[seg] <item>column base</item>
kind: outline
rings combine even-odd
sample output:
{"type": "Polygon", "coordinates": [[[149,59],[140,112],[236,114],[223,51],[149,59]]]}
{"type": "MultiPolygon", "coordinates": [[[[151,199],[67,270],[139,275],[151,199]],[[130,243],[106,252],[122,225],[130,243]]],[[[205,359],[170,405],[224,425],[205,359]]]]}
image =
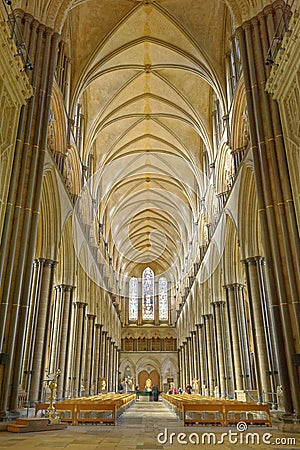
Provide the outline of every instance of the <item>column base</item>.
{"type": "Polygon", "coordinates": [[[4,411],[0,412],[0,422],[7,422],[14,421],[18,418],[20,417],[20,411],[4,411]]]}

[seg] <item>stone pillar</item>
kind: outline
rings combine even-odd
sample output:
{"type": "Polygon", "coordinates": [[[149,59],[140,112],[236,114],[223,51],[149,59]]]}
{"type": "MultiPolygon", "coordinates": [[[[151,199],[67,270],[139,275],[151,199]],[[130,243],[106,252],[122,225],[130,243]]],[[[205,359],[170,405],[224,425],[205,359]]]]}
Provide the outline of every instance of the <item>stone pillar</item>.
{"type": "Polygon", "coordinates": [[[105,376],[107,384],[107,390],[110,391],[111,389],[111,365],[112,361],[111,346],[111,339],[113,339],[109,336],[105,339],[107,339],[107,349],[106,353],[107,363],[105,376]]]}
{"type": "Polygon", "coordinates": [[[76,396],[80,396],[82,380],[81,381],[82,367],[82,351],[83,345],[84,327],[85,313],[86,303],[81,302],[77,302],[76,307],[77,318],[76,323],[75,351],[74,356],[75,361],[74,370],[74,376],[75,380],[74,385],[74,392],[76,396]]]}
{"type": "Polygon", "coordinates": [[[210,314],[206,314],[205,316],[204,314],[205,336],[206,346],[207,356],[208,376],[207,383],[209,391],[209,395],[214,396],[215,380],[213,368],[212,342],[211,325],[212,315],[210,314]]]}
{"type": "MultiPolygon", "coordinates": [[[[226,397],[233,398],[235,395],[234,391],[235,389],[234,363],[233,358],[233,354],[231,333],[230,326],[228,318],[228,311],[227,307],[228,299],[227,295],[227,302],[221,302],[220,307],[221,321],[221,325],[223,330],[224,342],[224,362],[225,366],[226,386],[226,397]]],[[[228,293],[226,291],[226,296],[228,293]]]]}
{"type": "Polygon", "coordinates": [[[182,387],[182,369],[181,352],[181,348],[180,348],[178,349],[177,350],[178,368],[178,372],[177,376],[178,380],[178,387],[182,387]]]}
{"type": "Polygon", "coordinates": [[[116,392],[118,387],[119,381],[119,374],[120,358],[120,350],[117,346],[116,359],[116,392]]]}
{"type": "Polygon", "coordinates": [[[85,363],[85,375],[84,379],[85,385],[85,395],[91,395],[91,391],[93,378],[93,363],[94,357],[93,359],[94,347],[94,332],[95,314],[87,314],[87,338],[86,342],[85,363]]]}
{"type": "Polygon", "coordinates": [[[102,331],[102,343],[101,362],[101,370],[100,375],[102,378],[106,378],[107,368],[107,331],[102,331]]]}
{"type": "Polygon", "coordinates": [[[186,369],[187,377],[187,383],[190,384],[192,383],[192,366],[191,343],[191,339],[189,335],[187,338],[186,348],[187,362],[187,371],[186,369]]]}
{"type": "Polygon", "coordinates": [[[183,374],[184,382],[183,389],[185,389],[185,388],[188,383],[188,365],[187,348],[187,342],[183,342],[183,374]]]}
{"type": "Polygon", "coordinates": [[[77,319],[77,307],[78,303],[71,301],[70,324],[70,329],[69,331],[68,342],[66,360],[66,375],[67,379],[66,384],[66,397],[75,397],[75,387],[76,383],[75,374],[75,357],[76,341],[77,319]]]}
{"type": "Polygon", "coordinates": [[[62,284],[54,287],[54,296],[52,310],[52,328],[50,332],[50,350],[48,370],[49,374],[54,374],[58,368],[57,363],[57,359],[59,352],[61,318],[63,297],[64,293],[62,284]]]}
{"type": "MultiPolygon", "coordinates": [[[[252,257],[243,261],[245,268],[248,295],[250,308],[254,349],[257,378],[257,386],[260,394],[264,393],[270,393],[272,389],[276,393],[276,387],[274,384],[271,388],[271,382],[270,375],[274,374],[273,362],[270,335],[268,325],[269,321],[263,308],[266,303],[265,292],[262,285],[263,281],[260,266],[263,262],[262,257],[252,257]]],[[[269,394],[265,394],[263,398],[266,402],[275,402],[269,394]]]]}
{"type": "Polygon", "coordinates": [[[218,360],[219,382],[219,388],[221,396],[226,396],[225,373],[224,354],[224,350],[225,338],[223,332],[222,322],[221,315],[221,308],[223,308],[223,302],[215,302],[213,303],[215,315],[216,335],[218,357],[217,362],[218,360]]]}
{"type": "Polygon", "coordinates": [[[226,285],[225,288],[227,292],[228,304],[228,319],[230,332],[230,336],[233,358],[234,366],[235,382],[235,386],[237,390],[243,390],[244,386],[243,385],[242,371],[241,354],[239,340],[238,326],[236,310],[234,289],[234,285],[226,285]]]}
{"type": "Polygon", "coordinates": [[[189,369],[190,375],[190,383],[192,386],[192,381],[194,377],[194,352],[193,343],[192,332],[191,335],[190,334],[188,344],[189,346],[189,353],[190,365],[189,369]]]}
{"type": "Polygon", "coordinates": [[[72,299],[74,288],[74,286],[62,285],[61,287],[63,292],[62,299],[62,316],[59,339],[59,349],[57,362],[57,366],[61,371],[57,384],[57,399],[65,398],[67,393],[67,361],[69,346],[72,341],[70,337],[72,318],[72,299]]]}
{"type": "Polygon", "coordinates": [[[199,348],[197,335],[197,331],[193,331],[192,334],[193,350],[194,368],[194,377],[195,379],[199,379],[199,348]]]}
{"type": "Polygon", "coordinates": [[[37,402],[42,400],[42,393],[43,381],[45,377],[45,372],[46,356],[48,344],[48,338],[50,313],[51,299],[53,288],[54,269],[57,262],[50,260],[44,260],[43,269],[41,280],[41,285],[39,303],[37,315],[36,330],[35,339],[33,343],[32,354],[32,372],[33,372],[30,385],[30,400],[31,404],[35,404],[37,402]]]}
{"type": "Polygon", "coordinates": [[[100,384],[99,386],[100,378],[100,368],[101,348],[101,331],[102,325],[97,323],[95,325],[95,344],[94,361],[93,365],[94,365],[93,379],[93,383],[95,387],[95,394],[98,394],[100,390],[100,384]]]}
{"type": "Polygon", "coordinates": [[[36,329],[38,314],[38,309],[40,296],[41,282],[43,272],[43,268],[45,259],[43,257],[38,259],[34,260],[33,267],[33,276],[31,294],[30,309],[28,323],[28,328],[26,336],[26,343],[25,347],[23,364],[22,385],[23,389],[28,393],[31,380],[32,358],[33,354],[32,352],[33,348],[33,344],[35,340],[36,329]]]}
{"type": "Polygon", "coordinates": [[[21,110],[8,196],[5,211],[0,251],[0,352],[8,355],[8,360],[6,364],[0,366],[0,418],[12,417],[16,413],[18,405],[18,391],[20,382],[29,307],[32,270],[35,249],[44,170],[45,152],[53,82],[56,65],[57,51],[59,36],[51,29],[40,24],[29,15],[19,12],[20,24],[24,32],[24,38],[28,45],[34,69],[29,75],[31,83],[34,87],[34,95],[21,110]]]}
{"type": "Polygon", "coordinates": [[[111,391],[114,392],[115,392],[115,353],[116,355],[115,348],[115,342],[112,341],[111,344],[112,364],[111,362],[111,391]]]}
{"type": "Polygon", "coordinates": [[[204,394],[202,386],[207,384],[207,375],[205,361],[203,346],[204,346],[203,331],[204,327],[203,324],[198,324],[196,325],[197,329],[198,344],[199,352],[199,366],[200,390],[200,394],[201,392],[203,396],[204,394]]]}
{"type": "Polygon", "coordinates": [[[279,349],[284,344],[284,351],[278,353],[278,360],[280,376],[284,383],[283,391],[286,411],[292,414],[294,410],[300,412],[300,388],[299,371],[293,363],[293,355],[299,353],[300,345],[300,329],[299,325],[300,309],[299,298],[300,294],[299,277],[300,256],[299,247],[299,232],[297,228],[295,209],[291,188],[285,147],[277,102],[265,91],[265,81],[269,74],[270,68],[264,63],[270,39],[273,35],[278,23],[278,11],[287,5],[283,2],[275,2],[257,16],[246,22],[237,29],[244,79],[250,130],[259,215],[266,260],[268,286],[270,293],[272,327],[275,333],[276,345],[279,349]]]}
{"type": "Polygon", "coordinates": [[[251,368],[250,355],[249,333],[245,301],[243,293],[243,285],[236,283],[233,285],[234,289],[235,300],[237,312],[237,318],[239,330],[240,340],[240,345],[242,365],[243,370],[242,371],[244,379],[244,388],[250,390],[253,388],[251,368]]]}

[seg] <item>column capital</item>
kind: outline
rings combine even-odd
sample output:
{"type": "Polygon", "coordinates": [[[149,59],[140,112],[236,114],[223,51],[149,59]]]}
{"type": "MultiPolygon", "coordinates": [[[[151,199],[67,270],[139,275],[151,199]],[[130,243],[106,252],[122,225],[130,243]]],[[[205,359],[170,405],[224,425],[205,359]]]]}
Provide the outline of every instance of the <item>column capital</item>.
{"type": "Polygon", "coordinates": [[[58,261],[53,260],[49,259],[45,259],[44,262],[44,266],[51,267],[49,268],[55,267],[58,263],[58,261]]]}
{"type": "Polygon", "coordinates": [[[205,320],[209,320],[213,315],[210,313],[206,313],[208,314],[204,314],[203,316],[205,320]]]}
{"type": "Polygon", "coordinates": [[[212,303],[214,306],[219,308],[225,305],[225,301],[223,300],[219,300],[215,301],[212,303]]]}
{"type": "Polygon", "coordinates": [[[75,302],[79,309],[80,308],[85,308],[83,307],[87,306],[87,303],[78,301],[76,302],[75,302]]]}
{"type": "Polygon", "coordinates": [[[35,259],[34,259],[33,263],[36,268],[37,266],[43,264],[45,260],[45,258],[37,258],[35,259]]]}
{"type": "Polygon", "coordinates": [[[254,26],[258,26],[259,22],[258,16],[256,16],[252,18],[251,21],[251,22],[254,26]]]}
{"type": "Polygon", "coordinates": [[[238,282],[229,284],[222,286],[226,289],[231,290],[235,290],[244,288],[244,285],[240,283],[236,283],[238,282]]]}
{"type": "Polygon", "coordinates": [[[101,330],[101,329],[103,325],[98,323],[96,323],[95,326],[96,328],[101,330]]]}
{"type": "Polygon", "coordinates": [[[243,23],[242,28],[243,30],[248,31],[251,29],[251,22],[252,21],[248,20],[247,21],[243,23]]]}
{"type": "Polygon", "coordinates": [[[96,316],[96,315],[91,313],[87,313],[86,315],[89,321],[90,320],[91,320],[95,318],[96,316]]]}
{"type": "Polygon", "coordinates": [[[272,5],[270,4],[266,6],[265,6],[263,10],[264,15],[266,16],[271,14],[272,15],[274,14],[274,10],[272,5]]]}
{"type": "Polygon", "coordinates": [[[257,255],[257,256],[248,257],[240,261],[245,265],[248,264],[248,265],[252,265],[265,264],[265,260],[263,256],[261,256],[257,255]]]}

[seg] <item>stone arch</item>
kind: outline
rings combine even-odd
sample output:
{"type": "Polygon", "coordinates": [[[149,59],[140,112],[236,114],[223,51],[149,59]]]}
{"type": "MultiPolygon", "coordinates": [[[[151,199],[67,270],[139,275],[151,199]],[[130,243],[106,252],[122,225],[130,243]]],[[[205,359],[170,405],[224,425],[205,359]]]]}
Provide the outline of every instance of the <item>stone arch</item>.
{"type": "Polygon", "coordinates": [[[35,258],[42,257],[48,259],[55,260],[57,259],[60,234],[60,230],[61,216],[59,195],[55,173],[51,170],[46,170],[44,175],[41,199],[40,215],[39,220],[38,227],[37,240],[35,254],[35,258]]]}
{"type": "Polygon", "coordinates": [[[242,269],[240,246],[237,232],[236,227],[231,217],[228,214],[226,217],[226,226],[227,232],[225,244],[225,248],[223,258],[223,262],[224,280],[226,284],[235,283],[243,283],[244,279],[243,268],[242,269]]]}
{"type": "Polygon", "coordinates": [[[60,241],[59,250],[58,263],[55,276],[57,284],[63,284],[74,285],[75,281],[75,256],[73,244],[72,227],[72,217],[73,216],[69,215],[65,222],[60,241]]]}
{"type": "Polygon", "coordinates": [[[238,216],[239,240],[241,244],[241,253],[242,259],[253,256],[263,255],[263,248],[261,240],[261,235],[258,211],[258,207],[253,168],[252,166],[246,166],[242,168],[242,175],[239,193],[238,208],[239,213],[238,216]]]}

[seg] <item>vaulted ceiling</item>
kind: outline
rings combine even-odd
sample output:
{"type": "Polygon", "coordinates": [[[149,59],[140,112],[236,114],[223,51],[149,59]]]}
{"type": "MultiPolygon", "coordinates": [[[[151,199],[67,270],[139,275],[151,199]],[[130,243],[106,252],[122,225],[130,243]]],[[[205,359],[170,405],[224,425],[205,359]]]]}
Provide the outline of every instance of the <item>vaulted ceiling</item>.
{"type": "Polygon", "coordinates": [[[49,1],[30,2],[34,14],[61,31],[69,47],[72,69],[70,115],[75,114],[77,103],[81,103],[85,119],[85,130],[83,162],[87,162],[88,154],[93,153],[97,170],[94,196],[100,200],[99,219],[104,225],[104,235],[117,270],[128,276],[150,264],[156,271],[174,279],[179,279],[185,260],[196,240],[195,228],[199,220],[201,198],[204,194],[203,160],[205,152],[210,163],[215,159],[212,125],[212,93],[218,98],[222,114],[227,114],[225,60],[232,23],[239,24],[264,6],[265,1],[235,0],[73,0],[57,2],[49,1]]]}

